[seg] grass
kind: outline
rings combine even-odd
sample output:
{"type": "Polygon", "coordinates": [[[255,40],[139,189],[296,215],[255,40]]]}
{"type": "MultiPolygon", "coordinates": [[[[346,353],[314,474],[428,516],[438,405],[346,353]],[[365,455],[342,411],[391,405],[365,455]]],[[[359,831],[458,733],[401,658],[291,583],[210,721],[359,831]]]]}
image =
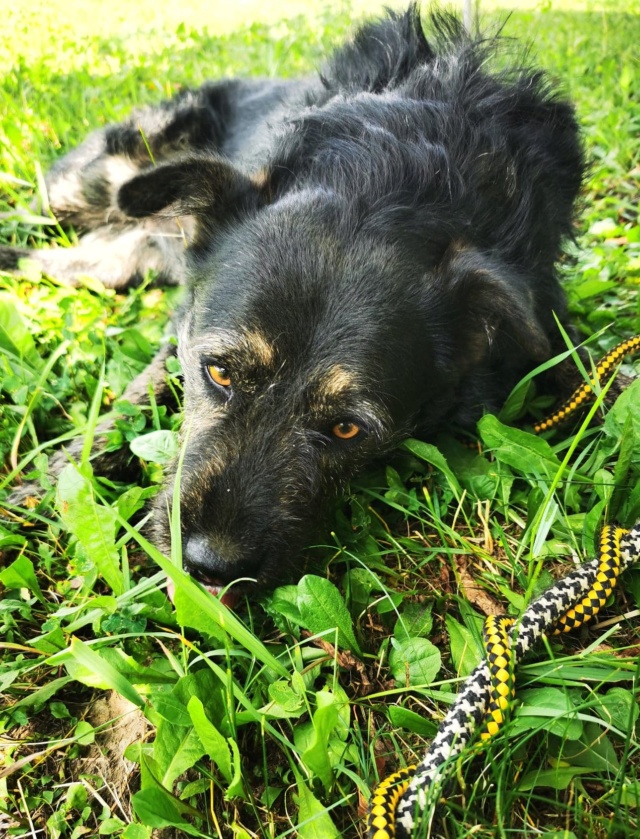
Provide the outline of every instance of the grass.
{"type": "MultiPolygon", "coordinates": [[[[172,826],[178,835],[325,839],[362,836],[364,803],[377,779],[421,756],[460,683],[482,656],[478,630],[484,613],[501,609],[516,615],[530,598],[579,559],[592,555],[598,526],[614,519],[627,526],[640,519],[640,390],[637,382],[609,409],[603,423],[559,431],[545,443],[528,434],[514,398],[499,419],[486,417],[479,426],[480,447],[472,451],[447,436],[403,446],[385,469],[369,472],[343,499],[313,573],[231,614],[179,576],[174,611],[161,587],[172,567],[135,530],[144,501],[156,492],[179,419],[154,405],[143,411],[117,401],[128,380],[151,359],[176,297],[144,286],[125,297],[94,286],[71,291],[46,278],[1,276],[0,281],[0,494],[20,475],[41,480],[46,507],[0,524],[0,639],[0,824],[8,837],[107,835],[140,839],[172,826]],[[57,488],[49,485],[46,466],[52,448],[76,434],[91,436],[99,409],[123,412],[111,444],[131,444],[147,461],[144,483],[126,487],[93,478],[89,462],[68,465],[57,488]]],[[[236,74],[290,75],[313,70],[366,6],[305,9],[302,2],[281,2],[280,13],[253,2],[222,11],[219,4],[111,3],[108,20],[92,4],[68,1],[63,21],[57,6],[13,4],[1,43],[0,169],[4,183],[2,239],[6,244],[65,244],[67,235],[28,210],[42,170],[92,128],[122,117],[133,104],[156,100],[204,78],[236,74]]],[[[433,836],[632,837],[639,834],[640,789],[637,720],[640,571],[631,571],[598,625],[561,641],[552,639],[518,670],[518,710],[486,756],[464,758],[456,766],[433,824],[433,836]]],[[[639,15],[626,3],[547,5],[512,13],[505,32],[534,41],[534,57],[565,83],[580,112],[591,165],[573,250],[562,269],[578,330],[597,355],[640,328],[640,230],[636,208],[640,176],[639,15]]],[[[526,404],[539,414],[550,401],[530,388],[526,404]]]]}

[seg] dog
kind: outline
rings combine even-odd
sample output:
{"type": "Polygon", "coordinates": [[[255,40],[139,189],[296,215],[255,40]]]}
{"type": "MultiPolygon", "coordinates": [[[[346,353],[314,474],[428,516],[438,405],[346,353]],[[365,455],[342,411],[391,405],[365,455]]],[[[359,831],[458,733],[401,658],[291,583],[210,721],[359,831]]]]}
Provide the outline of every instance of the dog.
{"type": "MultiPolygon", "coordinates": [[[[179,470],[182,552],[185,569],[213,593],[241,578],[269,586],[284,576],[325,523],[328,507],[351,478],[410,435],[428,436],[445,427],[471,428],[483,412],[496,410],[523,374],[565,348],[556,320],[570,328],[556,266],[571,232],[575,201],[583,179],[584,159],[575,113],[542,72],[524,67],[490,69],[501,39],[470,38],[457,18],[437,11],[423,21],[416,6],[362,26],[351,41],[338,49],[317,78],[293,81],[231,80],[208,83],[95,133],[53,167],[46,182],[55,217],[85,233],[76,248],[25,252],[3,250],[0,263],[14,267],[21,255],[37,260],[44,270],[72,283],[89,272],[113,288],[126,288],[152,268],[159,282],[185,284],[184,299],[174,321],[184,381],[183,448],[179,470]]],[[[125,396],[144,402],[151,382],[160,403],[170,398],[164,375],[168,346],[125,396]]],[[[170,549],[171,474],[155,505],[155,540],[161,549],[170,549]]],[[[97,461],[108,472],[110,460],[104,454],[97,461]]]]}

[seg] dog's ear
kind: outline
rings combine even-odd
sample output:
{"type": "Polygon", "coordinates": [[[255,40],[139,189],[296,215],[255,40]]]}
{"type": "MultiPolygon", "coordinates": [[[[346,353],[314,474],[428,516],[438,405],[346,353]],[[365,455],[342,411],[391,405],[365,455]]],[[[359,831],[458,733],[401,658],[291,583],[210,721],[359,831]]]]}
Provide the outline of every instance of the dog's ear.
{"type": "Polygon", "coordinates": [[[160,213],[166,216],[192,215],[208,226],[237,213],[255,208],[267,198],[267,188],[266,179],[248,177],[228,161],[215,155],[193,154],[186,155],[144,171],[125,183],[119,190],[117,199],[120,209],[130,218],[142,218],[160,213]]]}
{"type": "Polygon", "coordinates": [[[450,312],[460,325],[456,335],[472,363],[479,363],[493,353],[506,357],[511,353],[536,361],[542,361],[549,356],[551,349],[549,339],[537,315],[531,277],[525,277],[475,248],[462,245],[452,245],[440,266],[440,276],[451,308],[450,312]]]}

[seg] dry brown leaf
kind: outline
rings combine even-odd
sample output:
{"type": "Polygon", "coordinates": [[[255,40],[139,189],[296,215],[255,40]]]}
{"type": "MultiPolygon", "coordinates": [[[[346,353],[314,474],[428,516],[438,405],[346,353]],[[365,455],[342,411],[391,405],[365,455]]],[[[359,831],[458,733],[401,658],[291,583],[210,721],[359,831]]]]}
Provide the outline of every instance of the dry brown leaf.
{"type": "Polygon", "coordinates": [[[490,595],[476,580],[469,571],[467,557],[463,556],[456,557],[456,565],[459,583],[459,588],[462,595],[475,607],[485,615],[501,615],[505,614],[505,610],[502,604],[490,595]]]}

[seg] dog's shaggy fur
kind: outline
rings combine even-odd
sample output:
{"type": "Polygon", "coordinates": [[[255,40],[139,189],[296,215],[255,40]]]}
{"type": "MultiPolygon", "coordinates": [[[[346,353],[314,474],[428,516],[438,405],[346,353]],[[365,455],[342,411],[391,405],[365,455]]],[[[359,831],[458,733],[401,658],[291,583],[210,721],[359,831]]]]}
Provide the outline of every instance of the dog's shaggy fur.
{"type": "MultiPolygon", "coordinates": [[[[176,322],[185,388],[184,458],[180,492],[184,567],[212,588],[243,576],[269,584],[315,534],[328,501],[363,465],[411,434],[426,435],[446,425],[470,426],[486,409],[496,409],[522,374],[564,347],[553,315],[565,320],[565,306],[555,267],[571,225],[573,205],[582,180],[583,160],[573,109],[553,91],[543,73],[526,69],[489,70],[497,41],[471,40],[452,16],[431,16],[428,39],[414,7],[364,27],[332,57],[320,78],[293,82],[235,80],[208,84],[97,133],[53,167],[47,184],[56,215],[88,232],[77,249],[40,252],[45,269],[73,281],[81,273],[93,273],[109,285],[123,287],[151,267],[167,282],[186,282],[186,297],[176,322]],[[185,253],[181,231],[191,240],[185,253]]],[[[168,547],[167,497],[156,504],[156,536],[161,547],[168,547]]],[[[162,363],[157,361],[150,377],[162,391],[162,363]]],[[[142,396],[149,377],[135,385],[142,396]]]]}

